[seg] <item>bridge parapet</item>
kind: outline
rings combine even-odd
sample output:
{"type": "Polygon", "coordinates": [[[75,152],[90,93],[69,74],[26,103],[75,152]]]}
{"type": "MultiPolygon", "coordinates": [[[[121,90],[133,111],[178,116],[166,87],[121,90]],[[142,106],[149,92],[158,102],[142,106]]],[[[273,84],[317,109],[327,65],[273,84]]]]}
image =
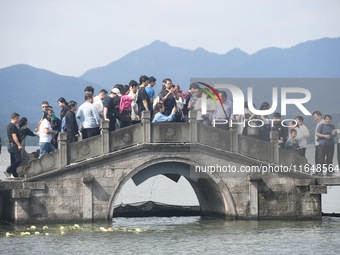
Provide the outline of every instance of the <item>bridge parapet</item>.
{"type": "Polygon", "coordinates": [[[60,158],[61,150],[59,149],[55,151],[55,152],[43,155],[40,159],[35,159],[31,160],[25,168],[24,167],[25,178],[42,174],[62,167],[60,163],[61,156],[60,158]]]}
{"type": "Polygon", "coordinates": [[[141,124],[137,124],[125,128],[119,129],[115,131],[110,133],[109,136],[110,152],[111,152],[135,146],[144,142],[143,139],[143,134],[145,125],[141,124]]]}
{"type": "Polygon", "coordinates": [[[237,152],[248,157],[255,158],[261,161],[275,163],[271,161],[272,155],[272,154],[270,143],[254,138],[240,135],[237,135],[238,144],[238,148],[237,152]]]}

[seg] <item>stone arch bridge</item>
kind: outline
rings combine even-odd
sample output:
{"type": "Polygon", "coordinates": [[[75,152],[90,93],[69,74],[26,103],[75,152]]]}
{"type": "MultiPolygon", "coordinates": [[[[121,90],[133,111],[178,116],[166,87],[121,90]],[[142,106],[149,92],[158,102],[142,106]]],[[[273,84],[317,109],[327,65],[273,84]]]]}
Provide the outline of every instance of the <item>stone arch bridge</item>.
{"type": "Polygon", "coordinates": [[[307,173],[293,171],[291,167],[307,164],[305,159],[285,151],[279,150],[276,132],[272,132],[270,143],[237,134],[236,130],[227,131],[197,123],[195,114],[191,114],[189,123],[150,123],[149,112],[143,112],[143,123],[116,130],[109,134],[107,122],[103,122],[101,135],[67,145],[65,133],[60,133],[60,146],[56,152],[44,155],[41,159],[32,159],[24,169],[25,178],[21,181],[14,181],[1,184],[2,195],[0,204],[7,206],[2,212],[3,216],[11,217],[15,222],[38,222],[97,221],[110,220],[113,215],[115,200],[124,183],[131,178],[137,185],[155,175],[162,174],[176,182],[183,175],[189,182],[196,194],[200,205],[202,215],[219,216],[234,219],[315,219],[321,218],[321,194],[326,192],[326,186],[307,173]],[[283,166],[287,166],[292,170],[269,173],[267,169],[278,169],[283,166]]]}

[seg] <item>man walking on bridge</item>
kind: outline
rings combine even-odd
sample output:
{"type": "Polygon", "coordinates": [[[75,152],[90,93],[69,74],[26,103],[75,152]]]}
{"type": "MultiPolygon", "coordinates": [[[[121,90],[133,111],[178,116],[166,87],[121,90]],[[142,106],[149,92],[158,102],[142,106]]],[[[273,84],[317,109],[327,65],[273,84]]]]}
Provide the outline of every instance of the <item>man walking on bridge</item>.
{"type": "Polygon", "coordinates": [[[16,125],[19,123],[20,119],[20,115],[17,113],[13,113],[11,116],[11,121],[7,128],[8,142],[9,142],[8,147],[8,151],[10,154],[11,165],[8,167],[5,173],[6,174],[8,178],[14,178],[19,177],[17,171],[17,167],[21,164],[22,160],[21,153],[22,148],[20,135],[18,129],[16,125]]]}

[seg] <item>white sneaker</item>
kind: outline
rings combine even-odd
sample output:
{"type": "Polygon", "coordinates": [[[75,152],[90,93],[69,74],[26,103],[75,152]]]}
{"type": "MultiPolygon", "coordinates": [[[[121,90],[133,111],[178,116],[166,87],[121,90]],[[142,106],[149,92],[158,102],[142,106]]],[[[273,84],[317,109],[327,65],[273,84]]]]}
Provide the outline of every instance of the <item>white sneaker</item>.
{"type": "Polygon", "coordinates": [[[5,171],[4,173],[8,179],[9,177],[10,179],[10,174],[5,171]]]}
{"type": "Polygon", "coordinates": [[[14,177],[12,173],[9,178],[12,179],[16,178],[14,177]]]}

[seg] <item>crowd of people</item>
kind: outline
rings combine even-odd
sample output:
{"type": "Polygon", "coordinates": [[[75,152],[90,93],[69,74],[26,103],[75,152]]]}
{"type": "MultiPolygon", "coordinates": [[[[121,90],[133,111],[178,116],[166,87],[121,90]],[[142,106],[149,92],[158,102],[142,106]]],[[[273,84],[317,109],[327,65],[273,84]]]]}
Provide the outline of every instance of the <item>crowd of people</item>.
{"type": "MultiPolygon", "coordinates": [[[[150,111],[153,123],[162,122],[188,122],[190,111],[195,111],[197,122],[207,125],[212,125],[218,128],[228,130],[232,128],[237,128],[239,134],[270,142],[270,131],[277,131],[279,135],[279,146],[283,149],[296,153],[301,156],[305,157],[307,140],[310,135],[307,127],[303,123],[304,119],[301,115],[296,117],[289,127],[281,122],[281,114],[277,112],[273,114],[273,121],[267,116],[258,116],[250,111],[246,101],[244,107],[244,115],[233,115],[233,102],[229,99],[225,91],[218,91],[218,98],[209,93],[197,83],[190,84],[189,90],[184,94],[178,84],[174,84],[170,78],[163,79],[160,93],[156,96],[155,90],[156,78],[142,75],[138,81],[131,80],[128,85],[116,84],[110,92],[102,88],[95,97],[93,86],[87,86],[84,90],[84,102],[79,106],[74,100],[68,101],[63,97],[57,100],[60,109],[60,116],[57,117],[54,110],[47,101],[42,101],[42,116],[35,133],[27,127],[27,118],[20,118],[19,113],[13,113],[7,131],[9,143],[8,150],[11,156],[11,165],[7,169],[5,174],[10,178],[18,177],[16,170],[23,158],[25,136],[39,136],[40,156],[55,151],[58,147],[58,132],[65,132],[67,136],[67,143],[75,143],[79,138],[86,139],[96,136],[100,134],[100,124],[104,120],[109,122],[109,131],[111,131],[140,123],[143,111],[150,111]],[[229,125],[228,120],[234,120],[239,125],[229,125]],[[221,104],[216,103],[217,99],[221,99],[221,104]],[[204,111],[202,105],[203,99],[205,103],[204,111]],[[220,122],[214,120],[227,120],[220,122]]],[[[321,112],[317,111],[312,114],[314,119],[317,123],[315,130],[315,164],[325,165],[327,169],[333,162],[335,138],[340,132],[331,122],[331,115],[325,115],[323,120],[321,112]]],[[[271,106],[265,101],[258,110],[267,110],[271,106]]],[[[338,139],[338,162],[340,159],[340,139],[338,139]]]]}

